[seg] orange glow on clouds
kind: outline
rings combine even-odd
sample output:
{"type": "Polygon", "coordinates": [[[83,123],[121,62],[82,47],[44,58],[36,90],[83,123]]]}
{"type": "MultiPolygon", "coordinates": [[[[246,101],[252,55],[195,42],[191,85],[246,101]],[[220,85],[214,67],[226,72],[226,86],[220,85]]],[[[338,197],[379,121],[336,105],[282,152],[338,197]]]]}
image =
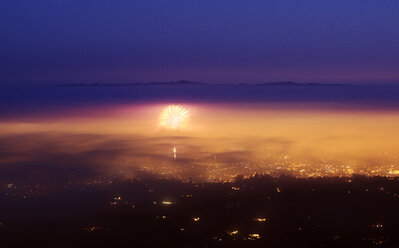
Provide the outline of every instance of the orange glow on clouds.
{"type": "Polygon", "coordinates": [[[397,176],[399,169],[399,153],[396,149],[399,145],[399,116],[397,111],[348,110],[323,109],[319,110],[305,107],[260,105],[218,104],[192,104],[183,109],[150,104],[92,109],[90,117],[83,114],[67,115],[62,117],[42,116],[36,118],[0,120],[0,145],[5,155],[0,159],[0,164],[16,161],[38,159],[68,153],[71,165],[79,164],[82,155],[88,164],[92,163],[106,171],[143,171],[169,178],[185,179],[190,178],[200,181],[210,181],[231,180],[238,175],[250,176],[255,173],[277,175],[284,173],[300,177],[335,176],[348,176],[355,174],[397,176]],[[190,116],[190,125],[184,125],[188,119],[187,109],[195,109],[195,114],[190,116]],[[178,121],[167,122],[170,114],[178,114],[178,121]],[[160,128],[161,119],[166,120],[167,128],[160,128]]]}

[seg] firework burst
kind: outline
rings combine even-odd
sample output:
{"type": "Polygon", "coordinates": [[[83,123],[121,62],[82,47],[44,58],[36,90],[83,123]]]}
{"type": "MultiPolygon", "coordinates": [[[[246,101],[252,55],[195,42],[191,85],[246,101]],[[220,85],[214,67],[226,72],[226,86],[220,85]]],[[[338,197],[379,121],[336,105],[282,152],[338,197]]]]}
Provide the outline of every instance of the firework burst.
{"type": "Polygon", "coordinates": [[[180,128],[184,126],[187,122],[189,118],[189,111],[186,109],[178,105],[170,105],[163,109],[163,110],[160,115],[159,121],[159,125],[167,128],[174,129],[180,128]]]}

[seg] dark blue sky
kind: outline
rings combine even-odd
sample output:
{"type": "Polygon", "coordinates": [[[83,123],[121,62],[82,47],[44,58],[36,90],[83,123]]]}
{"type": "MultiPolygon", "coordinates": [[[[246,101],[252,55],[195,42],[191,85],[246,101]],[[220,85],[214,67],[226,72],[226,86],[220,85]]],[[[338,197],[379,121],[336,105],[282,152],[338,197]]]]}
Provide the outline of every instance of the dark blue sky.
{"type": "Polygon", "coordinates": [[[184,79],[208,82],[225,83],[285,81],[289,80],[301,82],[376,82],[380,83],[399,82],[399,0],[344,0],[325,1],[315,0],[264,0],[238,1],[204,0],[198,1],[142,0],[1,0],[0,5],[0,82],[7,84],[15,83],[106,82],[164,81],[184,79]]]}

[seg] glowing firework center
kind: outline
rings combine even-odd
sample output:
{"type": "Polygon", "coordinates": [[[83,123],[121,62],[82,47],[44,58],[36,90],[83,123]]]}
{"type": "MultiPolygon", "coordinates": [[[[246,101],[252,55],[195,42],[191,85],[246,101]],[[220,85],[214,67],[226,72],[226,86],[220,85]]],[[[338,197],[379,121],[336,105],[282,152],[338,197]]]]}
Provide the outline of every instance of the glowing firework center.
{"type": "Polygon", "coordinates": [[[187,122],[189,118],[189,111],[186,109],[180,106],[176,105],[169,105],[168,107],[164,108],[160,116],[159,121],[159,125],[167,128],[174,129],[184,127],[187,122]]]}

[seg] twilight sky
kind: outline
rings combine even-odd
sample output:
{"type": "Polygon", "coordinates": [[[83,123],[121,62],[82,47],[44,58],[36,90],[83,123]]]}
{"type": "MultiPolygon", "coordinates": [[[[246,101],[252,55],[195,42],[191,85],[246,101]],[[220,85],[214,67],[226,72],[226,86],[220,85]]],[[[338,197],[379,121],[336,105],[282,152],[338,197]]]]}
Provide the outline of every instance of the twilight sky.
{"type": "Polygon", "coordinates": [[[309,0],[260,0],[242,1],[203,0],[199,1],[149,0],[2,0],[0,4],[0,84],[86,82],[131,82],[166,81],[182,79],[218,83],[255,83],[276,81],[378,83],[388,83],[399,82],[399,0],[339,0],[331,1],[309,0]]]}

